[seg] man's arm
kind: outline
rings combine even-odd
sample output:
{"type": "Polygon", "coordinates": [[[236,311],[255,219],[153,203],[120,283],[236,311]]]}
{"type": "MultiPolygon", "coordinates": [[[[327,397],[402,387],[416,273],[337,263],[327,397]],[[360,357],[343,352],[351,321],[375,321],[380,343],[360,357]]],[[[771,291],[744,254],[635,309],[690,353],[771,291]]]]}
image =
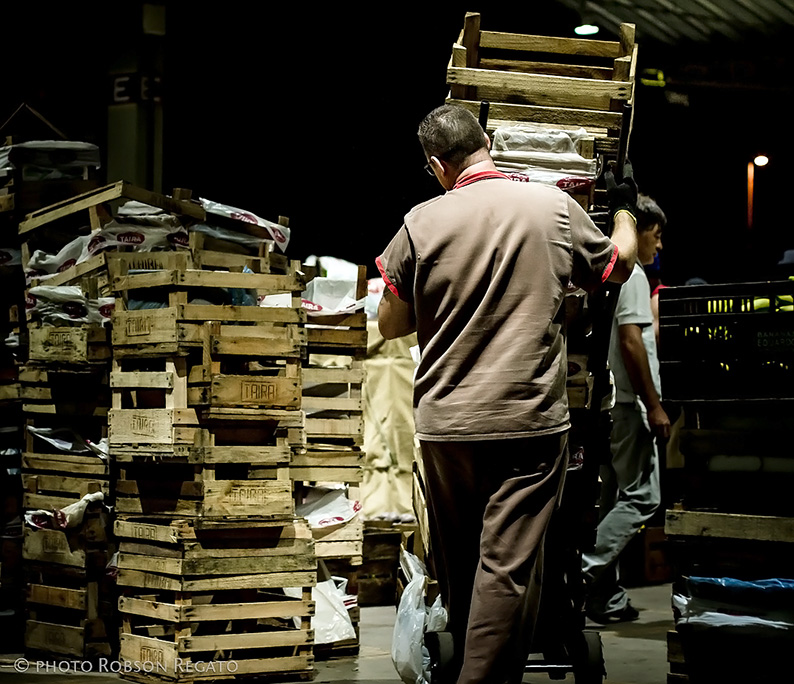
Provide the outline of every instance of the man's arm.
{"type": "Polygon", "coordinates": [[[416,324],[414,311],[412,305],[400,299],[387,287],[384,291],[378,307],[378,327],[381,334],[385,339],[393,339],[407,335],[416,331],[416,324]]]}
{"type": "Polygon", "coordinates": [[[635,324],[624,324],[618,326],[619,345],[622,358],[633,389],[639,396],[648,411],[648,421],[652,432],[658,437],[668,439],[670,432],[670,421],[661,405],[660,399],[653,383],[646,351],[642,338],[642,328],[635,324]]]}
{"type": "Polygon", "coordinates": [[[618,254],[612,270],[607,280],[611,282],[622,283],[626,282],[631,274],[637,259],[637,250],[638,246],[636,224],[632,215],[626,211],[619,211],[614,218],[611,240],[618,247],[618,254]]]}

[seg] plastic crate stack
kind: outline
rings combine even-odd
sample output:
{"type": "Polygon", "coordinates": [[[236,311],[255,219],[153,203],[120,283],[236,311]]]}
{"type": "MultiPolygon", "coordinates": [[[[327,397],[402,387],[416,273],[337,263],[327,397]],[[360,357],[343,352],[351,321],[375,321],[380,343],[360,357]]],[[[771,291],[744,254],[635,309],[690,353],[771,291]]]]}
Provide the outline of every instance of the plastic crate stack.
{"type": "MultiPolygon", "coordinates": [[[[34,138],[32,128],[25,136],[17,135],[19,119],[13,116],[6,123],[6,129],[15,134],[4,139],[0,151],[0,495],[3,512],[0,524],[2,539],[2,588],[0,592],[0,613],[11,616],[1,618],[6,633],[12,634],[13,649],[21,650],[24,630],[24,582],[22,556],[22,508],[21,457],[25,442],[18,366],[27,359],[27,338],[25,314],[25,283],[22,264],[21,240],[18,231],[19,224],[26,214],[50,203],[96,186],[94,176],[99,163],[99,153],[96,146],[86,143],[34,138]]],[[[37,119],[42,132],[47,128],[37,119]]]]}
{"type": "MultiPolygon", "coordinates": [[[[317,555],[333,576],[347,578],[344,588],[349,618],[357,636],[318,645],[318,656],[357,653],[359,646],[359,606],[355,599],[356,571],[363,559],[364,524],[360,512],[360,485],[363,478],[363,444],[364,434],[362,389],[365,381],[364,363],[367,346],[366,315],[363,310],[335,315],[322,315],[307,304],[307,354],[303,369],[302,405],[306,415],[307,444],[302,452],[294,454],[291,472],[300,509],[317,511],[311,518],[317,555]],[[330,511],[326,517],[320,513],[324,510],[330,511]]],[[[351,283],[356,301],[361,301],[367,294],[366,266],[358,266],[355,283],[351,283]]],[[[308,279],[312,279],[312,268],[304,267],[308,279]]]]}
{"type": "Polygon", "coordinates": [[[794,481],[794,460],[786,449],[794,392],[794,281],[670,287],[660,293],[660,355],[662,390],[666,400],[681,404],[683,411],[679,450],[684,456],[680,503],[666,513],[666,527],[674,569],[673,601],[676,629],[668,634],[669,682],[759,679],[785,670],[794,624],[794,553],[794,509],[790,494],[794,481]]]}
{"type": "Polygon", "coordinates": [[[43,208],[28,213],[19,225],[23,268],[26,276],[27,361],[18,369],[26,434],[22,462],[23,502],[25,522],[23,554],[27,589],[25,643],[26,654],[51,658],[72,657],[88,660],[113,657],[118,645],[114,584],[107,569],[115,550],[109,513],[111,469],[107,452],[107,417],[110,404],[108,377],[110,369],[109,300],[101,298],[103,285],[94,274],[68,273],[48,280],[48,274],[33,267],[42,254],[57,254],[91,224],[88,216],[43,208]]]}

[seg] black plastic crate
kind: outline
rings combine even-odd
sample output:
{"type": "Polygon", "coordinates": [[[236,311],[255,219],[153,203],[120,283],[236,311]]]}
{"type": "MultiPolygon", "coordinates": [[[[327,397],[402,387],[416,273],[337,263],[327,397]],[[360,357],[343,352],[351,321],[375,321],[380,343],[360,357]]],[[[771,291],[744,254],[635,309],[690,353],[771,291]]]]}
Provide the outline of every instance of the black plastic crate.
{"type": "Polygon", "coordinates": [[[659,295],[660,329],[659,353],[663,396],[668,400],[675,401],[773,399],[794,398],[794,281],[777,281],[773,282],[686,286],[663,288],[659,295]]]}

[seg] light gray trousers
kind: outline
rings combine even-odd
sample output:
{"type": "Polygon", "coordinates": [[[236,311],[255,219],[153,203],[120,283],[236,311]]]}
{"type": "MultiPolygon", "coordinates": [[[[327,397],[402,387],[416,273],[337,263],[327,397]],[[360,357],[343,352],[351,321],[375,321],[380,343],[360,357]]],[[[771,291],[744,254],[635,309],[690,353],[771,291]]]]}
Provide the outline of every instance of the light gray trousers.
{"type": "Polygon", "coordinates": [[[617,403],[612,410],[613,425],[611,435],[612,461],[601,468],[600,522],[598,526],[594,552],[583,555],[583,571],[589,583],[588,608],[606,616],[619,614],[628,604],[628,594],[619,582],[618,558],[623,550],[660,505],[659,459],[655,439],[650,430],[644,407],[639,403],[617,403]]]}

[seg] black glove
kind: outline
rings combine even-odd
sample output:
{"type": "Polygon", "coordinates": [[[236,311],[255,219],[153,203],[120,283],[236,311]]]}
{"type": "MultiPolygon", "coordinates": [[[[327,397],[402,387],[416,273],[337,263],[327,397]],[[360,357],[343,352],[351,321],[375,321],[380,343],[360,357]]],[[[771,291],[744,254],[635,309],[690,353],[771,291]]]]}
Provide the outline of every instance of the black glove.
{"type": "Polygon", "coordinates": [[[636,221],[636,206],[638,194],[637,186],[633,177],[633,169],[631,164],[628,160],[624,163],[623,170],[623,177],[620,183],[618,184],[612,171],[608,169],[604,174],[610,218],[614,221],[614,216],[621,210],[628,211],[636,221]]]}

